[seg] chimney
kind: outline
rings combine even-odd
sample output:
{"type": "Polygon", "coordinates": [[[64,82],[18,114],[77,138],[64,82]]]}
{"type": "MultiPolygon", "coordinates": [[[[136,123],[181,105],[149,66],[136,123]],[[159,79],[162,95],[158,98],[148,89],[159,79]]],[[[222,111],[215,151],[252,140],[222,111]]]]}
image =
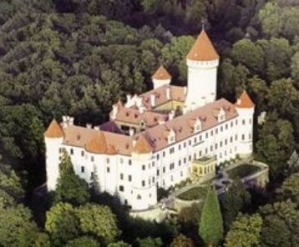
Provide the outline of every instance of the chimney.
{"type": "Polygon", "coordinates": [[[91,129],[92,127],[93,126],[89,123],[87,123],[86,126],[86,128],[91,129]]]}
{"type": "Polygon", "coordinates": [[[94,126],[94,130],[100,131],[98,130],[100,130],[100,126],[94,126]]]}
{"type": "Polygon", "coordinates": [[[132,102],[132,98],[130,94],[127,94],[126,97],[126,102],[125,107],[131,107],[133,105],[132,102]]]}
{"type": "Polygon", "coordinates": [[[133,136],[135,132],[133,128],[130,128],[129,131],[129,135],[132,136],[133,136]]]}
{"type": "Polygon", "coordinates": [[[68,125],[67,120],[67,116],[62,116],[62,121],[63,119],[62,124],[63,128],[66,128],[68,125]]]}
{"type": "Polygon", "coordinates": [[[137,107],[141,107],[143,105],[142,102],[142,98],[138,97],[136,97],[136,103],[137,107]]]}
{"type": "Polygon", "coordinates": [[[143,106],[139,106],[138,109],[140,111],[138,112],[142,114],[145,110],[145,107],[143,106]]]}
{"type": "Polygon", "coordinates": [[[166,87],[166,99],[169,100],[170,98],[170,87],[166,87]]]}
{"type": "Polygon", "coordinates": [[[174,118],[175,114],[176,113],[172,110],[168,115],[168,121],[172,120],[174,118]]]}
{"type": "Polygon", "coordinates": [[[185,86],[183,87],[184,93],[185,97],[187,94],[187,87],[185,86]]]}
{"type": "Polygon", "coordinates": [[[182,111],[184,116],[188,111],[188,110],[187,106],[183,106],[182,111]]]}
{"type": "Polygon", "coordinates": [[[241,99],[237,99],[237,105],[240,105],[241,103],[241,99]]]}
{"type": "Polygon", "coordinates": [[[114,105],[113,106],[111,117],[112,119],[116,119],[116,116],[118,112],[118,107],[116,104],[114,105]]]}
{"type": "Polygon", "coordinates": [[[69,124],[70,126],[74,125],[74,117],[69,117],[69,124]]]}
{"type": "Polygon", "coordinates": [[[152,107],[156,106],[155,105],[155,94],[151,94],[150,97],[150,102],[152,107]]]}

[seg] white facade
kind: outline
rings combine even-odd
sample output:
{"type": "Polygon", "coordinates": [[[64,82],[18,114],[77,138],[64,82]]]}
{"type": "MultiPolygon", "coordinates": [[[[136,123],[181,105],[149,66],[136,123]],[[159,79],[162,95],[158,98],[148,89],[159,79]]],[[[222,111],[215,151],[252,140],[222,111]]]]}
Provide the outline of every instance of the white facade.
{"type": "MultiPolygon", "coordinates": [[[[95,171],[99,180],[100,190],[119,196],[122,202],[131,206],[133,210],[144,210],[157,204],[157,188],[161,187],[166,189],[190,177],[190,167],[193,160],[206,156],[216,157],[217,164],[236,157],[236,155],[247,156],[252,154],[253,126],[254,104],[246,98],[247,102],[252,103],[250,107],[243,105],[242,99],[235,105],[223,100],[216,101],[217,68],[220,60],[204,61],[194,61],[187,58],[188,72],[188,87],[184,104],[190,109],[181,116],[182,120],[178,122],[176,117],[171,118],[155,127],[146,130],[140,133],[146,133],[153,142],[150,150],[145,147],[140,148],[140,152],[135,150],[140,132],[128,136],[105,133],[107,143],[113,144],[118,152],[112,153],[86,151],[86,142],[99,133],[99,129],[84,128],[63,122],[62,127],[63,136],[59,136],[59,132],[48,134],[49,127],[45,134],[47,183],[48,191],[55,190],[57,179],[59,175],[59,164],[64,150],[70,155],[76,173],[90,184],[92,175],[95,171]],[[182,119],[192,114],[191,108],[199,112],[191,131],[182,137],[178,137],[183,130],[177,125],[190,119],[182,119]],[[162,137],[154,135],[164,124],[167,131],[166,144],[153,144],[162,137]],[[171,124],[174,128],[168,129],[171,124]],[[175,120],[178,124],[172,124],[175,120]]],[[[154,103],[152,97],[148,97],[148,101],[141,102],[141,97],[135,96],[129,97],[125,107],[126,111],[133,106],[142,107],[142,111],[147,111],[146,102],[151,109],[161,98],[163,93],[154,92],[155,100],[154,103]]],[[[165,93],[165,101],[171,100],[171,88],[167,85],[165,93]]],[[[111,115],[112,120],[116,119],[119,112],[118,106],[114,106],[111,115]]],[[[182,87],[182,92],[186,90],[182,87]]]]}
{"type": "Polygon", "coordinates": [[[188,86],[187,97],[185,103],[188,107],[199,107],[216,100],[217,84],[217,69],[219,64],[219,60],[205,61],[193,61],[187,58],[188,74],[188,86]]]}

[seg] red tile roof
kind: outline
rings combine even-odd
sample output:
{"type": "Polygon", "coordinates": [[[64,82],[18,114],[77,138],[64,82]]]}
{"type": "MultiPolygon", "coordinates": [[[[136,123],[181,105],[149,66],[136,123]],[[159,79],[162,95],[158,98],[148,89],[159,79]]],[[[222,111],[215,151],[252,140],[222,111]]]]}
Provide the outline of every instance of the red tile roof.
{"type": "Polygon", "coordinates": [[[100,131],[102,137],[98,139],[105,139],[107,148],[105,151],[107,154],[107,149],[114,149],[108,146],[112,145],[117,148],[117,153],[124,155],[131,156],[133,150],[140,153],[160,150],[168,146],[167,134],[171,128],[175,133],[175,141],[181,141],[194,135],[193,131],[194,120],[199,119],[201,120],[201,125],[202,131],[209,129],[219,124],[215,112],[222,108],[225,113],[225,121],[232,119],[238,116],[235,105],[232,104],[223,98],[214,102],[210,103],[193,111],[181,116],[179,116],[170,121],[169,121],[164,124],[157,125],[144,131],[145,132],[135,134],[135,136],[131,136],[92,129],[76,126],[69,126],[64,129],[65,136],[64,143],[66,145],[76,146],[88,149],[87,144],[91,145],[91,151],[95,149],[98,153],[98,145],[99,141],[93,140],[100,131]],[[139,138],[133,148],[133,140],[137,138],[138,136],[139,138]]]}
{"type": "Polygon", "coordinates": [[[152,148],[148,142],[142,134],[141,134],[138,139],[132,151],[139,154],[149,153],[152,152],[152,148]]]}
{"type": "Polygon", "coordinates": [[[171,79],[171,76],[162,64],[157,71],[156,71],[152,77],[154,79],[160,80],[164,80],[171,79]]]}
{"type": "Polygon", "coordinates": [[[196,41],[189,52],[187,56],[187,59],[191,60],[200,61],[210,61],[219,59],[219,56],[214,47],[205,30],[202,30],[196,41]]]}
{"type": "Polygon", "coordinates": [[[255,106],[255,105],[252,101],[250,97],[245,90],[244,90],[239,98],[236,103],[235,102],[236,107],[241,108],[251,108],[255,106]]]}
{"type": "Polygon", "coordinates": [[[100,131],[86,144],[85,149],[89,152],[95,153],[102,154],[106,153],[107,149],[107,144],[105,136],[102,131],[100,131]]]}
{"type": "Polygon", "coordinates": [[[64,136],[64,133],[61,127],[54,118],[45,132],[44,135],[44,136],[50,138],[60,138],[64,136]]]}

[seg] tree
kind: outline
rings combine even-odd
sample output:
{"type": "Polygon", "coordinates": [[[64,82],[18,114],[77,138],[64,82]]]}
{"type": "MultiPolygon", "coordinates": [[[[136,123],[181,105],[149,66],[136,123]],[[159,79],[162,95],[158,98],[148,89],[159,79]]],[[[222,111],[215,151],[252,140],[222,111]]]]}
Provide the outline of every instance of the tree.
{"type": "Polygon", "coordinates": [[[205,200],[200,220],[199,230],[199,234],[207,245],[211,246],[216,245],[222,240],[223,236],[223,222],[219,203],[215,189],[213,188],[214,189],[210,189],[205,200]]]}
{"type": "Polygon", "coordinates": [[[181,234],[178,235],[178,236],[174,238],[174,239],[170,245],[170,247],[194,247],[194,245],[191,239],[186,237],[185,235],[181,234]]]}
{"type": "Polygon", "coordinates": [[[89,200],[90,194],[89,196],[89,191],[88,184],[82,179],[74,172],[70,157],[65,153],[59,166],[59,176],[57,182],[57,186],[56,188],[54,201],[57,203],[60,202],[66,202],[70,203],[74,205],[81,205],[85,203],[89,200]]]}
{"type": "Polygon", "coordinates": [[[18,205],[14,207],[0,208],[0,222],[2,222],[0,229],[0,245],[5,247],[14,246],[22,246],[27,247],[33,246],[35,238],[36,238],[38,230],[36,224],[33,222],[31,213],[28,208],[27,208],[22,205],[18,205]]]}
{"type": "Polygon", "coordinates": [[[79,219],[81,229],[83,233],[92,234],[102,239],[104,243],[112,242],[119,233],[119,232],[115,215],[111,211],[109,207],[93,204],[87,204],[82,206],[77,209],[77,215],[79,219]]]}
{"type": "Polygon", "coordinates": [[[98,247],[100,246],[96,240],[91,237],[87,236],[84,236],[68,241],[65,247],[81,247],[83,246],[88,247],[98,247]]]}
{"type": "Polygon", "coordinates": [[[223,213],[224,225],[226,231],[228,231],[231,225],[234,221],[239,213],[240,212],[245,211],[250,204],[250,194],[245,188],[243,184],[240,180],[234,180],[232,184],[229,187],[228,191],[225,193],[222,205],[223,209],[223,213]]]}
{"type": "Polygon", "coordinates": [[[72,205],[67,203],[61,203],[61,202],[49,208],[51,209],[46,213],[46,219],[45,228],[49,233],[51,237],[52,242],[54,246],[61,246],[66,243],[70,240],[76,238],[80,233],[80,223],[77,217],[76,212],[72,205]]]}
{"type": "Polygon", "coordinates": [[[142,239],[137,239],[138,246],[141,247],[161,247],[163,244],[162,240],[160,238],[156,238],[149,237],[142,239]]]}
{"type": "Polygon", "coordinates": [[[291,202],[290,200],[286,200],[288,201],[277,202],[273,204],[268,204],[260,208],[259,212],[263,219],[263,222],[261,234],[261,245],[264,246],[274,247],[283,246],[298,246],[299,242],[298,234],[299,228],[299,223],[297,219],[299,218],[299,212],[296,208],[296,204],[291,202]]]}
{"type": "Polygon", "coordinates": [[[299,173],[294,173],[284,181],[282,185],[277,191],[278,198],[282,200],[290,199],[290,200],[298,205],[299,205],[299,173]]]}
{"type": "Polygon", "coordinates": [[[233,223],[225,239],[225,247],[236,247],[234,246],[243,247],[253,247],[260,246],[260,236],[262,225],[262,219],[260,215],[256,214],[252,215],[252,216],[240,214],[233,223]]]}

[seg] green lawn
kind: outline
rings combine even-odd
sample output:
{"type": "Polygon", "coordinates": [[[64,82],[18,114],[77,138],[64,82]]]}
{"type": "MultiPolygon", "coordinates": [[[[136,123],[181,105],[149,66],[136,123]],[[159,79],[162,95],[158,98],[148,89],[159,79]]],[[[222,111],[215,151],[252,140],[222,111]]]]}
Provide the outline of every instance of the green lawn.
{"type": "Polygon", "coordinates": [[[178,196],[179,199],[184,200],[196,200],[205,198],[206,194],[207,194],[208,188],[207,186],[202,186],[204,187],[196,187],[192,188],[189,190],[179,195],[178,196]]]}
{"type": "Polygon", "coordinates": [[[243,178],[247,176],[251,175],[259,171],[260,171],[260,167],[255,166],[250,164],[244,164],[242,165],[241,165],[226,171],[229,177],[229,178],[234,179],[239,178],[243,178]]]}

